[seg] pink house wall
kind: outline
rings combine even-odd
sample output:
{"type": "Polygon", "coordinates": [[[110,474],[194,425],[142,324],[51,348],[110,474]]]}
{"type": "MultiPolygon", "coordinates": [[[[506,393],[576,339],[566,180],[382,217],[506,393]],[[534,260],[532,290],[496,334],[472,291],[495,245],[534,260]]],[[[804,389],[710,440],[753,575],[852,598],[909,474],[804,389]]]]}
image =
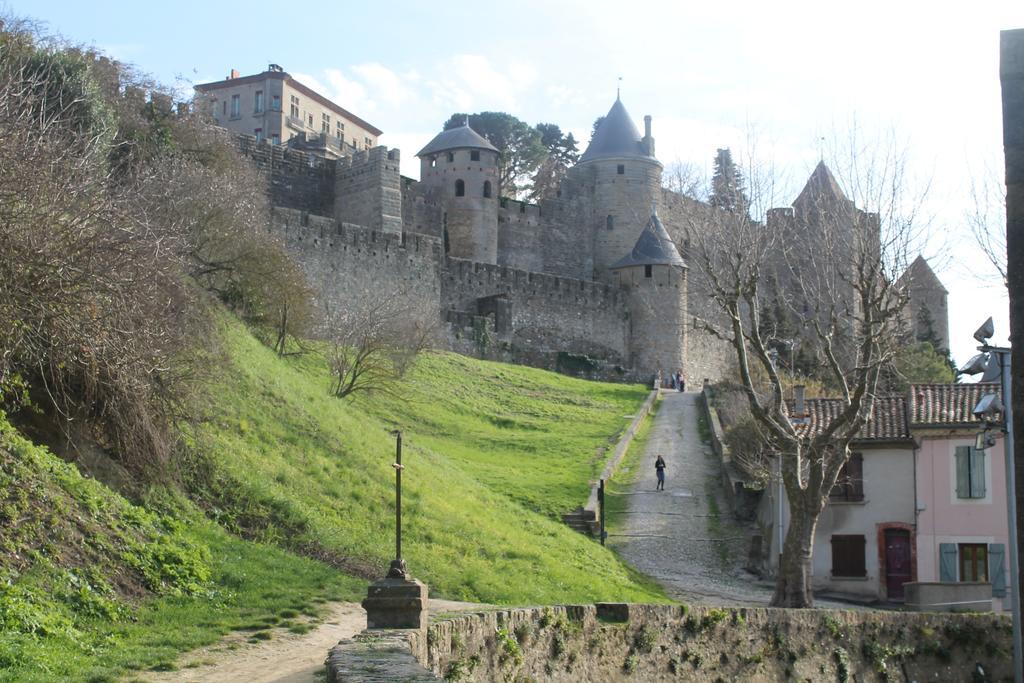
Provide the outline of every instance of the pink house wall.
{"type": "Polygon", "coordinates": [[[917,508],[918,581],[939,581],[939,543],[1008,543],[1003,439],[998,439],[996,446],[986,450],[986,497],[981,499],[958,499],[955,488],[955,450],[957,446],[974,446],[974,435],[972,431],[960,437],[947,436],[920,437],[921,446],[917,453],[917,508]]]}

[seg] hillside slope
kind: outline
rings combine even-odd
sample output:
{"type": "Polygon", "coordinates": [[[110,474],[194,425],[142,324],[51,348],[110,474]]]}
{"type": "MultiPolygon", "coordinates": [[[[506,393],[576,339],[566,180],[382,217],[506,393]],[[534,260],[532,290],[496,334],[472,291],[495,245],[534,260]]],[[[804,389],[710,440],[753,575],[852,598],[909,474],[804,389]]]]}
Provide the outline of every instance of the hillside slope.
{"type": "Polygon", "coordinates": [[[315,354],[281,360],[232,322],[223,331],[231,359],[216,383],[194,442],[199,474],[190,480],[190,491],[219,522],[243,534],[311,554],[370,577],[381,575],[393,551],[394,428],[404,430],[404,550],[413,572],[437,594],[450,599],[505,603],[535,603],[616,599],[643,600],[655,597],[614,555],[559,523],[557,514],[583,503],[599,463],[595,453],[623,426],[646,394],[642,387],[585,382],[532,369],[471,360],[451,354],[425,354],[402,385],[400,396],[369,395],[350,402],[331,397],[324,361],[315,354]]]}
{"type": "Polygon", "coordinates": [[[597,453],[623,425],[644,396],[644,388],[583,382],[539,371],[438,354],[423,356],[397,396],[370,395],[346,402],[329,396],[325,363],[314,354],[282,360],[258,343],[240,323],[223,318],[224,361],[200,405],[181,464],[180,484],[154,489],[134,503],[24,438],[0,414],[0,680],[113,680],[127,671],[170,667],[178,653],[212,641],[230,630],[252,630],[317,616],[326,600],[358,600],[365,592],[365,579],[380,576],[393,551],[393,428],[405,431],[405,555],[415,575],[428,583],[433,596],[515,604],[607,600],[664,601],[661,592],[596,543],[566,529],[556,514],[582,502],[599,461],[597,453]]]}

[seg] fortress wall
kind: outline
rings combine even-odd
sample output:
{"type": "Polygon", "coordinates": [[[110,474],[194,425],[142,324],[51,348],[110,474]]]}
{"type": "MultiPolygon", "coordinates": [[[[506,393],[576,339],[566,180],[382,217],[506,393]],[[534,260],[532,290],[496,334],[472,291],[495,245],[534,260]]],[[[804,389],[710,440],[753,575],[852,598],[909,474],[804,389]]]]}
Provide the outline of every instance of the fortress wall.
{"type": "Polygon", "coordinates": [[[240,152],[252,160],[258,170],[269,179],[271,205],[323,215],[329,215],[333,212],[335,192],[335,171],[334,164],[281,145],[273,145],[267,140],[257,143],[255,136],[239,135],[236,139],[240,152]]]}
{"type": "Polygon", "coordinates": [[[537,205],[505,198],[501,198],[498,212],[498,264],[514,268],[533,271],[543,271],[543,252],[541,246],[541,208],[537,205]]]}
{"type": "Polygon", "coordinates": [[[443,310],[476,311],[477,299],[498,294],[506,295],[511,305],[512,327],[512,343],[516,352],[554,352],[565,351],[605,358],[624,359],[627,347],[627,297],[617,288],[605,284],[450,258],[442,280],[442,306],[443,310]]]}
{"type": "Polygon", "coordinates": [[[366,150],[357,151],[351,157],[344,157],[336,162],[336,187],[333,213],[338,222],[351,223],[388,233],[400,233],[402,229],[402,199],[399,174],[400,150],[379,146],[366,150]]]}
{"type": "Polygon", "coordinates": [[[706,277],[693,254],[686,236],[687,230],[701,230],[708,231],[718,229],[722,221],[716,218],[717,209],[664,188],[659,217],[689,267],[688,279],[686,331],[686,357],[683,371],[690,385],[696,388],[704,378],[720,379],[733,377],[736,373],[736,362],[735,352],[730,345],[714,337],[703,328],[706,322],[718,327],[726,322],[722,313],[710,298],[706,277]]]}
{"type": "Polygon", "coordinates": [[[443,237],[442,230],[444,211],[441,205],[433,195],[426,190],[422,184],[412,179],[402,176],[401,181],[402,218],[403,230],[408,233],[426,234],[439,238],[443,237]]]}
{"type": "Polygon", "coordinates": [[[319,311],[336,310],[349,305],[370,293],[379,294],[400,293],[414,301],[418,309],[441,318],[440,299],[441,294],[440,265],[443,257],[439,240],[425,235],[400,235],[378,231],[291,209],[274,208],[272,220],[274,228],[280,232],[287,246],[303,267],[314,291],[315,303],[319,311]]]}

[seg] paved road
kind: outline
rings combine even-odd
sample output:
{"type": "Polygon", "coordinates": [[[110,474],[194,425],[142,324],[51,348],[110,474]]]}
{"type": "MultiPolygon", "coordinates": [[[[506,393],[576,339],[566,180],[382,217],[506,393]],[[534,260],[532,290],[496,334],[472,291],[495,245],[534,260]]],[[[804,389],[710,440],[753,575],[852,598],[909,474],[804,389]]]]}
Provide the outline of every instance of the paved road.
{"type": "Polygon", "coordinates": [[[663,396],[643,458],[640,472],[630,492],[622,535],[611,536],[609,542],[628,562],[663,585],[671,597],[689,603],[724,605],[767,605],[772,593],[738,568],[747,547],[747,532],[732,523],[721,492],[719,464],[708,445],[701,441],[697,427],[699,393],[666,391],[663,396]],[[654,462],[659,452],[666,460],[666,491],[657,491],[654,462]],[[712,518],[712,495],[721,514],[718,520],[712,518]]]}

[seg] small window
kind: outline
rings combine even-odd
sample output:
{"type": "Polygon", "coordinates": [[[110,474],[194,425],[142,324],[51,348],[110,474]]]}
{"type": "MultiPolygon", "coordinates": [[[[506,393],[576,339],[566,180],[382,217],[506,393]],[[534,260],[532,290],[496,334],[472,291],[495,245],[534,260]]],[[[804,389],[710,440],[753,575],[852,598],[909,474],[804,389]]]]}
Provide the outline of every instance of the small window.
{"type": "Polygon", "coordinates": [[[606,230],[614,230],[614,219],[613,215],[609,214],[606,218],[606,230]]]}
{"type": "Polygon", "coordinates": [[[465,182],[461,179],[457,179],[455,182],[455,197],[461,197],[465,196],[465,182]]]}
{"type": "Polygon", "coordinates": [[[254,97],[254,113],[262,113],[264,105],[264,96],[263,91],[256,91],[254,97]]]}
{"type": "Polygon", "coordinates": [[[330,134],[330,115],[326,113],[322,113],[322,119],[321,132],[326,135],[330,134]]]}
{"type": "Polygon", "coordinates": [[[277,134],[271,134],[271,138],[270,138],[272,146],[273,145],[280,145],[280,136],[277,134]]]}
{"type": "Polygon", "coordinates": [[[956,475],[956,494],[959,499],[980,499],[986,497],[985,452],[976,450],[969,446],[958,446],[955,453],[956,475]]]}
{"type": "Polygon", "coordinates": [[[299,119],[300,117],[300,111],[299,106],[300,102],[297,96],[292,95],[290,98],[290,115],[292,118],[299,119]]]}
{"type": "Polygon", "coordinates": [[[652,276],[652,265],[647,263],[644,267],[644,274],[645,278],[651,278],[652,276]]]}
{"type": "Polygon", "coordinates": [[[625,171],[625,167],[624,164],[621,164],[617,165],[617,174],[619,175],[623,175],[625,171]]]}
{"type": "Polygon", "coordinates": [[[222,103],[222,110],[223,116],[227,116],[227,108],[228,104],[226,100],[222,103]]]}
{"type": "Polygon", "coordinates": [[[281,99],[279,95],[273,95],[272,98],[271,110],[277,112],[281,112],[281,99]]]}
{"type": "Polygon", "coordinates": [[[471,161],[479,161],[480,159],[480,154],[479,150],[471,150],[470,154],[471,156],[471,161]]]}
{"type": "Polygon", "coordinates": [[[449,163],[455,162],[454,161],[454,153],[452,152],[448,152],[447,155],[447,159],[449,163]]]}
{"type": "Polygon", "coordinates": [[[232,95],[231,102],[231,117],[235,118],[240,116],[240,95],[232,95]]]}
{"type": "Polygon", "coordinates": [[[364,143],[367,148],[373,147],[373,143],[372,138],[368,137],[364,137],[364,143]]]}
{"type": "Polygon", "coordinates": [[[263,132],[262,128],[257,128],[254,130],[254,134],[257,142],[262,142],[263,138],[263,132]]]}
{"type": "Polygon", "coordinates": [[[853,453],[841,469],[835,485],[830,493],[830,500],[834,501],[853,502],[863,501],[864,497],[863,486],[863,453],[853,453]]]}
{"type": "Polygon", "coordinates": [[[431,168],[435,168],[436,166],[436,158],[432,158],[434,157],[430,158],[430,166],[431,168]]]}
{"type": "Polygon", "coordinates": [[[833,535],[831,539],[832,561],[832,577],[866,577],[865,550],[865,537],[861,535],[833,535]]]}
{"type": "Polygon", "coordinates": [[[959,580],[963,582],[988,582],[988,547],[984,544],[959,544],[959,580]]]}
{"type": "Polygon", "coordinates": [[[491,181],[485,181],[483,187],[483,198],[491,198],[492,194],[491,181]]]}

